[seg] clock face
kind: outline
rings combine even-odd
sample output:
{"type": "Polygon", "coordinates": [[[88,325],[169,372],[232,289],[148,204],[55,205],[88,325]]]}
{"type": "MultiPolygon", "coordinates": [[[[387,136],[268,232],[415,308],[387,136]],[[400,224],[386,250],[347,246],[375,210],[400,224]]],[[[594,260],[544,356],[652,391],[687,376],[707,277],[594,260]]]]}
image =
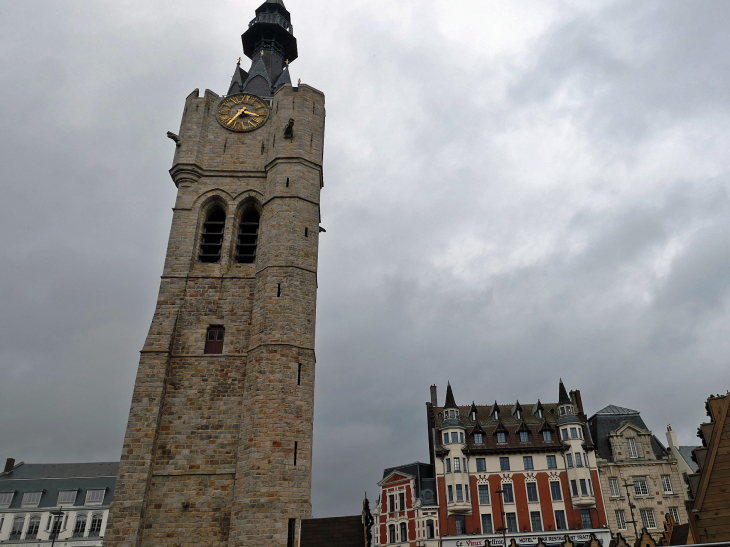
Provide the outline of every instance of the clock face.
{"type": "Polygon", "coordinates": [[[227,97],[221,102],[218,108],[217,118],[220,124],[227,129],[238,132],[246,132],[255,130],[262,126],[266,121],[269,114],[269,110],[267,104],[260,98],[256,96],[248,94],[235,94],[227,97]]]}

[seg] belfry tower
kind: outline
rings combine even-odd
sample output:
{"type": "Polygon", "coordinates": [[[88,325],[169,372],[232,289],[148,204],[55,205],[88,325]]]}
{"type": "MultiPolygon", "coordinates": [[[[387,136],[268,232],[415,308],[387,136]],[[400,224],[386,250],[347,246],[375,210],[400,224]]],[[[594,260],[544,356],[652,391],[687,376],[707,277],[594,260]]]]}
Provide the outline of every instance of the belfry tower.
{"type": "Polygon", "coordinates": [[[289,13],[281,0],[269,0],[260,6],[242,37],[244,53],[253,61],[248,72],[237,65],[228,93],[222,97],[208,89],[201,98],[197,89],[186,99],[179,135],[168,133],[177,146],[170,174],[178,190],[157,307],[141,355],[105,545],[118,547],[202,546],[297,546],[300,520],[312,517],[310,503],[315,362],[314,343],[325,114],[323,93],[305,85],[292,86],[287,65],[298,57],[289,13]]]}

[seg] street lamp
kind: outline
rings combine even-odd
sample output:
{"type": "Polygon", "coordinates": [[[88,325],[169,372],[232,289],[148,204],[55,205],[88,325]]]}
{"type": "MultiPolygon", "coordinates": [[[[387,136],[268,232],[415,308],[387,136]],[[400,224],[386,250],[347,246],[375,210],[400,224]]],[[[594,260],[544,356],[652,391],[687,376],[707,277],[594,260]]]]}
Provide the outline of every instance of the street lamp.
{"type": "Polygon", "coordinates": [[[51,515],[56,518],[52,522],[51,532],[52,536],[52,542],[51,547],[54,547],[56,536],[57,538],[58,532],[56,531],[56,527],[60,532],[60,525],[61,519],[63,515],[63,511],[64,510],[60,509],[56,511],[51,511],[51,515]],[[60,523],[58,527],[56,525],[56,523],[60,523]]]}
{"type": "Polygon", "coordinates": [[[639,537],[636,525],[636,521],[635,517],[634,512],[635,505],[631,503],[631,498],[629,492],[629,484],[627,480],[628,479],[624,479],[624,486],[626,490],[628,503],[629,503],[629,507],[631,515],[631,522],[633,526],[635,533],[635,537],[637,541],[639,537]]]}
{"type": "Polygon", "coordinates": [[[507,547],[506,540],[506,527],[505,516],[506,514],[504,510],[503,494],[504,492],[501,488],[495,492],[499,495],[501,511],[501,515],[502,527],[501,527],[503,538],[503,547],[507,547]]]}

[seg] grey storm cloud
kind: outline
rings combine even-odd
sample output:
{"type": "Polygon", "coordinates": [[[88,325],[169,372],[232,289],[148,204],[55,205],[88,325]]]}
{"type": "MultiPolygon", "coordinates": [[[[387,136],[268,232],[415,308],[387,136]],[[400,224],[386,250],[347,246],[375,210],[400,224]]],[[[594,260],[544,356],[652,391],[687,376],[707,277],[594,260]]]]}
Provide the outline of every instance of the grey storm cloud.
{"type": "MultiPolygon", "coordinates": [[[[441,401],[449,380],[459,403],[556,400],[558,377],[582,393],[588,414],[612,403],[638,410],[658,436],[670,422],[684,444],[693,444],[707,395],[730,388],[727,363],[730,296],[730,125],[728,3],[721,0],[696,2],[596,0],[468,1],[455,5],[442,0],[287,1],[301,51],[291,75],[326,92],[328,109],[319,280],[313,498],[315,516],[358,513],[365,489],[372,498],[383,468],[428,458],[425,413],[429,384],[438,384],[441,401]]],[[[241,51],[240,37],[259,2],[251,0],[67,1],[31,0],[0,5],[0,46],[4,108],[0,112],[0,163],[2,170],[0,289],[0,456],[31,462],[100,461],[119,459],[138,358],[154,307],[176,192],[166,170],[170,168],[174,145],[164,134],[178,129],[184,98],[195,88],[224,92],[241,51]]]]}

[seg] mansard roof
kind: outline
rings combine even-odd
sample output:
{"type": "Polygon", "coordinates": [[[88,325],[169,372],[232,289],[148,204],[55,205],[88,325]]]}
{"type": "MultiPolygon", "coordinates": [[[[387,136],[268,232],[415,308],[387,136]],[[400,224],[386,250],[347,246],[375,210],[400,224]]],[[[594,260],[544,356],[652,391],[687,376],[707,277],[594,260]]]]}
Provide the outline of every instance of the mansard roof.
{"type": "Polygon", "coordinates": [[[421,498],[424,505],[433,505],[437,503],[436,498],[436,483],[434,465],[418,462],[412,463],[385,469],[383,473],[383,479],[380,484],[388,477],[396,473],[410,476],[415,479],[415,498],[421,498]]]}
{"type": "MultiPolygon", "coordinates": [[[[612,458],[610,443],[608,436],[625,425],[630,424],[643,430],[651,432],[637,411],[614,405],[609,405],[592,416],[588,420],[589,427],[592,438],[596,445],[598,457],[608,460],[612,458]]],[[[651,439],[652,451],[657,458],[667,458],[668,452],[661,442],[652,434],[651,439]]]]}

